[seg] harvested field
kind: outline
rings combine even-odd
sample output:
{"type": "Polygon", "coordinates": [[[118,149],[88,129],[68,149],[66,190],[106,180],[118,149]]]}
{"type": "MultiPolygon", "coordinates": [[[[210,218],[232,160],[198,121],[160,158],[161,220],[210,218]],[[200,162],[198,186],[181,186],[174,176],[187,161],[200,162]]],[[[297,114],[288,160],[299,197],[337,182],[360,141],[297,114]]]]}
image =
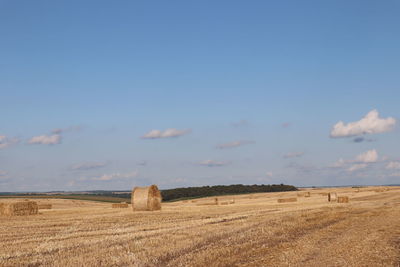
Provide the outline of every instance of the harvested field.
{"type": "MultiPolygon", "coordinates": [[[[296,198],[297,192],[263,193],[235,196],[235,203],[230,205],[210,205],[198,206],[197,203],[212,203],[216,198],[207,198],[183,202],[164,203],[161,211],[133,211],[129,209],[113,209],[110,204],[85,201],[59,200],[50,200],[54,207],[34,216],[0,217],[0,266],[7,266],[151,266],[330,266],[400,266],[400,187],[393,187],[384,192],[376,192],[372,187],[357,193],[351,188],[313,190],[311,197],[299,199],[284,205],[277,203],[278,198],[296,198]],[[347,196],[352,200],[345,205],[328,201],[326,196],[319,194],[326,192],[335,192],[340,196],[347,196]]],[[[219,202],[229,202],[233,196],[218,197],[219,202]]]]}
{"type": "Polygon", "coordinates": [[[52,209],[52,204],[38,204],[38,208],[39,210],[42,209],[52,209]]]}
{"type": "Polygon", "coordinates": [[[282,203],[293,202],[297,202],[297,198],[281,198],[283,199],[278,199],[278,203],[282,203]]]}
{"type": "Polygon", "coordinates": [[[129,207],[128,203],[113,203],[112,206],[112,208],[127,208],[129,207]]]}

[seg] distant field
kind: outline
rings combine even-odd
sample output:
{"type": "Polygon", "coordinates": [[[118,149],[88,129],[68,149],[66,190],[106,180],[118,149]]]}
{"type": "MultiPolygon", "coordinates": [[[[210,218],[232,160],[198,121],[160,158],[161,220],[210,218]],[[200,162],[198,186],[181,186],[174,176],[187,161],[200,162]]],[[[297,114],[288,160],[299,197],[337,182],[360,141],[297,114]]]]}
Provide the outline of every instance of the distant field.
{"type": "Polygon", "coordinates": [[[164,203],[161,211],[149,212],[134,212],[130,209],[113,209],[109,203],[71,199],[44,198],[36,199],[39,203],[52,203],[53,210],[41,210],[39,215],[14,217],[0,217],[0,266],[208,266],[400,266],[400,187],[366,187],[364,188],[340,188],[306,189],[295,192],[262,193],[219,197],[217,206],[214,197],[168,203],[164,203]],[[335,192],[340,196],[349,196],[350,203],[329,203],[326,196],[327,192],[335,192]],[[297,198],[297,202],[278,203],[278,199],[297,198]]]}
{"type": "Polygon", "coordinates": [[[3,199],[11,198],[34,199],[65,199],[84,200],[91,201],[108,202],[113,203],[126,202],[126,201],[130,202],[130,198],[110,197],[106,196],[84,195],[57,195],[53,194],[51,195],[18,195],[4,196],[0,196],[0,200],[3,199]]]}

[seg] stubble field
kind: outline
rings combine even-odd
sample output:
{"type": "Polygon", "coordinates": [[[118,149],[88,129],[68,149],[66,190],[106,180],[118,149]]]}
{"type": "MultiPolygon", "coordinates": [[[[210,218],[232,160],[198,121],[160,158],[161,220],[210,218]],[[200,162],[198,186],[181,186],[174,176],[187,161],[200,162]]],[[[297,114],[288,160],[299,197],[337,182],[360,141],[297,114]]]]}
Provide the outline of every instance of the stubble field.
{"type": "Polygon", "coordinates": [[[0,217],[0,266],[400,266],[400,187],[367,187],[362,189],[346,188],[322,189],[310,189],[311,197],[306,197],[296,192],[264,193],[247,195],[218,197],[218,202],[227,205],[214,205],[214,198],[208,198],[163,204],[162,211],[148,212],[134,212],[130,209],[112,209],[111,204],[87,201],[52,199],[48,200],[42,199],[34,201],[53,204],[53,210],[40,210],[38,215],[30,216],[0,217]],[[337,192],[339,196],[349,196],[350,203],[328,203],[326,192],[337,192]],[[276,199],[297,197],[298,202],[278,203],[276,199]]]}

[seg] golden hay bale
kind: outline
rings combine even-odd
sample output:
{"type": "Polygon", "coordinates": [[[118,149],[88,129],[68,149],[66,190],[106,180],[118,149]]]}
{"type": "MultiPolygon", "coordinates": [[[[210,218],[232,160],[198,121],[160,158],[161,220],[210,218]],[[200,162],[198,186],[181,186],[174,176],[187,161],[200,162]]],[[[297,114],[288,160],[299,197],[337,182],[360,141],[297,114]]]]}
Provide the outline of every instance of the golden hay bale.
{"type": "Polygon", "coordinates": [[[148,187],[135,187],[132,191],[131,199],[132,207],[134,211],[149,211],[160,210],[161,208],[161,203],[162,199],[161,194],[156,185],[152,185],[148,187]]]}
{"type": "Polygon", "coordinates": [[[279,204],[280,203],[293,202],[297,202],[297,198],[282,198],[284,199],[279,199],[277,200],[279,204]]]}
{"type": "Polygon", "coordinates": [[[376,192],[385,192],[386,191],[385,188],[379,188],[374,190],[376,192]]]}
{"type": "Polygon", "coordinates": [[[335,193],[330,192],[329,194],[328,192],[328,201],[331,202],[336,202],[337,198],[337,194],[335,193]]]}
{"type": "Polygon", "coordinates": [[[311,195],[311,193],[309,192],[298,192],[297,195],[299,197],[310,197],[311,195]]]}
{"type": "Polygon", "coordinates": [[[328,196],[329,194],[330,193],[324,192],[319,194],[322,196],[328,196]]]}
{"type": "Polygon", "coordinates": [[[221,202],[218,204],[223,205],[229,205],[231,203],[227,202],[221,202]]]}
{"type": "Polygon", "coordinates": [[[229,202],[229,204],[234,204],[235,203],[235,199],[231,199],[229,202]]]}
{"type": "Polygon", "coordinates": [[[348,203],[349,201],[349,197],[347,196],[340,196],[337,198],[337,202],[340,203],[348,203]]]}
{"type": "Polygon", "coordinates": [[[43,204],[39,203],[38,205],[38,209],[52,209],[52,204],[43,204]]]}
{"type": "Polygon", "coordinates": [[[0,203],[0,215],[3,216],[14,216],[29,215],[33,215],[38,213],[38,206],[36,202],[32,201],[16,201],[12,202],[8,202],[0,203]]]}
{"type": "Polygon", "coordinates": [[[123,202],[119,203],[114,203],[112,204],[112,208],[128,208],[129,205],[127,204],[129,203],[123,202]]]}

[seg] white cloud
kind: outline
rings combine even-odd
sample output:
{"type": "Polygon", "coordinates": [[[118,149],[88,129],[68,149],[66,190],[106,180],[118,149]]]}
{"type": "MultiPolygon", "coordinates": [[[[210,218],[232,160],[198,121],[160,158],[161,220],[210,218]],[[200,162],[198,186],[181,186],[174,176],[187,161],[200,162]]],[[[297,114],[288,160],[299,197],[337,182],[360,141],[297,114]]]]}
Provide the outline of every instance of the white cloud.
{"type": "Polygon", "coordinates": [[[395,119],[391,117],[385,118],[380,118],[377,110],[371,110],[365,117],[358,121],[345,124],[341,121],[335,124],[332,129],[330,135],[333,138],[349,137],[362,135],[367,134],[373,134],[387,132],[393,130],[396,123],[395,119]]]}
{"type": "Polygon", "coordinates": [[[368,165],[364,163],[360,163],[362,164],[354,164],[350,166],[347,170],[350,172],[351,172],[362,169],[366,168],[368,165]]]}
{"type": "Polygon", "coordinates": [[[368,163],[372,163],[377,162],[378,158],[378,154],[376,150],[374,149],[366,152],[362,153],[357,156],[355,161],[357,162],[368,163]]]}
{"type": "Polygon", "coordinates": [[[44,135],[32,137],[28,142],[28,144],[40,144],[51,145],[60,144],[62,139],[61,135],[57,134],[52,134],[54,135],[44,135]]]}
{"type": "Polygon", "coordinates": [[[180,130],[172,128],[170,128],[163,131],[157,130],[152,130],[141,137],[143,139],[151,139],[168,138],[177,137],[190,133],[191,131],[190,129],[180,130]]]}
{"type": "Polygon", "coordinates": [[[72,170],[86,170],[95,169],[103,167],[107,165],[107,163],[103,162],[85,162],[87,163],[82,163],[76,164],[72,166],[71,167],[72,170]]]}
{"type": "Polygon", "coordinates": [[[286,154],[285,153],[284,158],[293,158],[300,157],[304,155],[304,152],[290,152],[286,154]]]}
{"type": "Polygon", "coordinates": [[[389,162],[386,166],[386,169],[400,169],[400,162],[398,161],[393,161],[389,162]]]}
{"type": "Polygon", "coordinates": [[[348,162],[346,161],[341,158],[339,160],[334,163],[331,167],[338,168],[342,167],[348,162]]]}
{"type": "Polygon", "coordinates": [[[138,176],[139,174],[139,172],[137,171],[132,171],[134,172],[123,174],[121,173],[105,174],[101,176],[97,177],[94,177],[90,180],[103,181],[108,181],[118,179],[133,178],[138,176]]]}
{"type": "Polygon", "coordinates": [[[19,139],[17,138],[9,138],[6,136],[0,136],[0,149],[3,149],[11,146],[15,144],[19,143],[19,139]]]}
{"type": "Polygon", "coordinates": [[[223,161],[207,160],[200,162],[199,165],[211,167],[217,167],[224,166],[228,164],[229,164],[229,162],[223,161]]]}
{"type": "Polygon", "coordinates": [[[238,147],[243,145],[255,143],[252,141],[244,141],[244,140],[242,141],[238,140],[240,141],[235,141],[227,143],[217,145],[216,148],[218,149],[222,149],[238,147]]]}
{"type": "Polygon", "coordinates": [[[355,159],[351,160],[344,160],[341,158],[336,162],[332,165],[329,167],[336,168],[346,168],[348,169],[346,170],[351,172],[365,168],[370,164],[378,162],[378,155],[377,150],[374,149],[367,151],[356,156],[355,159]]]}
{"type": "Polygon", "coordinates": [[[266,175],[268,177],[272,177],[273,175],[273,173],[271,172],[267,172],[266,175]]]}

